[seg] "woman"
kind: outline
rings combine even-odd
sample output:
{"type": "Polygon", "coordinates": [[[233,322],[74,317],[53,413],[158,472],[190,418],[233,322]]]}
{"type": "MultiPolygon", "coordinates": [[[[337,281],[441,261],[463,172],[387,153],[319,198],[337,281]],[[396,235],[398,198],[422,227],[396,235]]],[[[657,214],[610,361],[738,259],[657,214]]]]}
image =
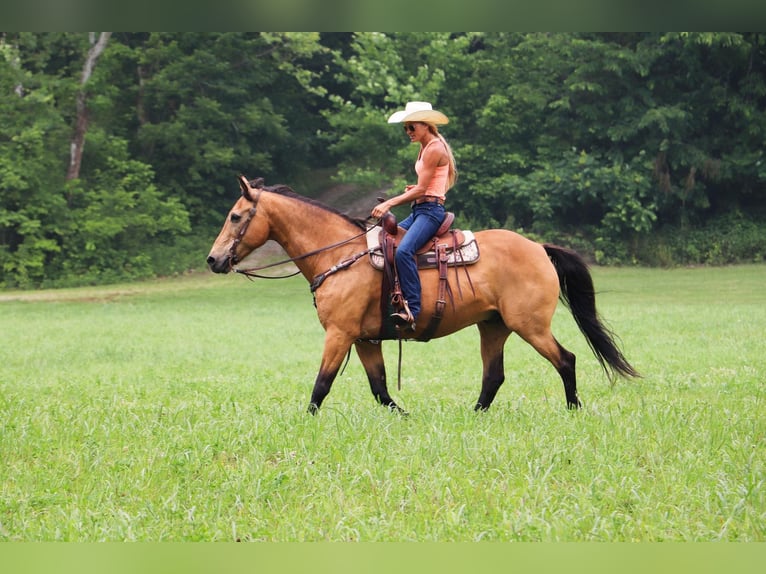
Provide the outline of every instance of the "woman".
{"type": "Polygon", "coordinates": [[[433,236],[445,217],[444,205],[446,193],[455,183],[457,176],[454,157],[451,148],[436,126],[449,123],[447,116],[436,110],[427,102],[408,102],[404,110],[397,111],[388,118],[388,123],[404,123],[404,128],[412,143],[419,142],[420,148],[415,168],[418,177],[416,185],[407,185],[403,193],[382,202],[373,208],[371,216],[379,218],[396,206],[408,203],[412,203],[412,210],[409,216],[398,225],[408,231],[397,248],[395,259],[404,300],[404,309],[390,316],[398,326],[413,328],[421,307],[421,286],[415,256],[416,251],[433,236]]]}

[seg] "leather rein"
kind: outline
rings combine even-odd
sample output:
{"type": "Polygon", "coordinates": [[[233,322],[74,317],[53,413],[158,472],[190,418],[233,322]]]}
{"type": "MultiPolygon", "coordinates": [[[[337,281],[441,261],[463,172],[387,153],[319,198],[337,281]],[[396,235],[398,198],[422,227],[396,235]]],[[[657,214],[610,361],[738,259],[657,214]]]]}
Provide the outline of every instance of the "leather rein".
{"type": "MultiPolygon", "coordinates": [[[[281,276],[272,276],[262,275],[256,272],[266,269],[301,260],[346,244],[367,234],[378,222],[374,224],[360,233],[349,238],[311,251],[291,258],[260,266],[243,269],[234,267],[239,261],[235,251],[245,235],[250,224],[257,212],[258,201],[263,190],[259,189],[257,194],[253,200],[253,205],[248,212],[247,216],[229,250],[229,261],[230,269],[251,279],[255,278],[270,279],[282,279],[292,277],[299,274],[300,270],[281,276]]],[[[367,249],[335,265],[326,271],[314,277],[311,283],[311,293],[315,292],[328,276],[348,267],[362,257],[370,253],[373,249],[367,249]]]]}

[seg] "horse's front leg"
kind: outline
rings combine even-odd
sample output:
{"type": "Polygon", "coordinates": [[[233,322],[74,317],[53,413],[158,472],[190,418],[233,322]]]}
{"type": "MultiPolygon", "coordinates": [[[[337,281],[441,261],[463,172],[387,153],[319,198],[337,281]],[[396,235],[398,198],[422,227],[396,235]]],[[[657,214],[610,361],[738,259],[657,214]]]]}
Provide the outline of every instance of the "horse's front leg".
{"type": "Polygon", "coordinates": [[[504,345],[511,332],[498,316],[494,321],[484,321],[477,324],[480,334],[483,368],[482,389],[478,400],[474,408],[477,411],[485,411],[489,408],[505,379],[504,368],[504,345]]]}
{"type": "Polygon", "coordinates": [[[381,404],[393,410],[406,414],[404,410],[400,408],[390,396],[387,387],[385,365],[382,353],[382,345],[379,343],[376,344],[369,341],[357,341],[355,345],[357,353],[366,372],[372,393],[376,400],[381,404]]]}
{"type": "Polygon", "coordinates": [[[325,338],[325,344],[320,369],[315,381],[308,410],[309,413],[316,414],[323,401],[329,392],[344,359],[350,348],[352,342],[351,338],[344,334],[334,330],[327,330],[325,338]]]}

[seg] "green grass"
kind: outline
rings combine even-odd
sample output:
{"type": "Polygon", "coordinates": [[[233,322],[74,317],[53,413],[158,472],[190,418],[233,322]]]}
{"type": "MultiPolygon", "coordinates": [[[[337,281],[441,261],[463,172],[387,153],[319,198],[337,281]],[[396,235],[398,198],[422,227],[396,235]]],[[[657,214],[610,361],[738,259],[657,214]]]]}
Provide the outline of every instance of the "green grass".
{"type": "MultiPolygon", "coordinates": [[[[470,410],[479,393],[480,362],[476,328],[428,344],[404,343],[402,390],[392,394],[411,415],[403,418],[375,404],[358,361],[354,356],[315,418],[305,413],[320,357],[323,335],[304,279],[248,282],[238,277],[201,276],[123,286],[0,295],[0,540],[44,541],[159,540],[568,541],[601,540],[766,541],[766,435],[763,336],[766,319],[766,266],[664,270],[594,269],[601,313],[621,337],[626,354],[645,378],[609,385],[565,308],[556,313],[554,330],[559,341],[578,355],[579,391],[585,406],[579,413],[567,412],[561,382],[553,368],[516,337],[506,345],[506,382],[489,412],[477,414],[470,410]]],[[[392,387],[396,384],[396,344],[383,343],[392,387]]]]}

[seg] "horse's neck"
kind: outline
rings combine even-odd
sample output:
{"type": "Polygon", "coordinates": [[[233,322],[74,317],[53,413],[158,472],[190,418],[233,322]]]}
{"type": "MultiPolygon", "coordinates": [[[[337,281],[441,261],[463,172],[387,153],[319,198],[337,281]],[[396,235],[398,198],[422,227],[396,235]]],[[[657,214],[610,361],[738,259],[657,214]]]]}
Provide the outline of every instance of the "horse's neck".
{"type": "MultiPolygon", "coordinates": [[[[344,241],[362,232],[350,222],[338,214],[295,198],[278,194],[269,194],[268,210],[271,232],[270,238],[277,242],[287,253],[292,258],[344,241]]],[[[329,250],[306,260],[298,262],[301,270],[312,274],[318,272],[315,268],[327,264],[323,260],[329,257],[333,261],[337,260],[339,251],[329,250]]]]}

